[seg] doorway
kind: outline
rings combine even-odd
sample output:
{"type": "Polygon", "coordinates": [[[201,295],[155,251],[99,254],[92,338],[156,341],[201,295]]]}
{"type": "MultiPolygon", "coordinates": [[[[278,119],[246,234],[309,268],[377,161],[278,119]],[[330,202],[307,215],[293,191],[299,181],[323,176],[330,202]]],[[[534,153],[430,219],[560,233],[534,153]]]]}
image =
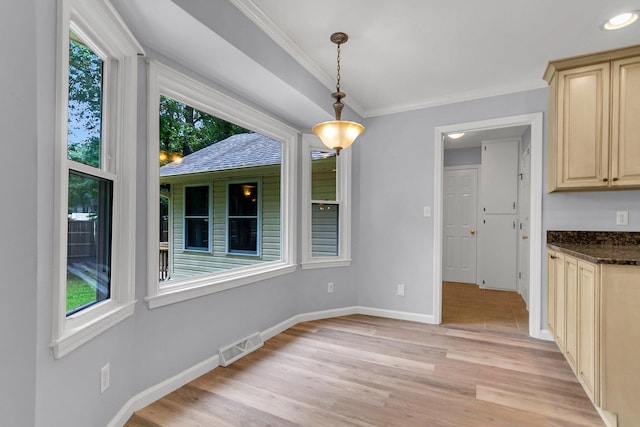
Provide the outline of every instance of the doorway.
{"type": "Polygon", "coordinates": [[[548,338],[542,326],[541,313],[542,290],[540,281],[541,277],[542,258],[541,207],[542,185],[542,113],[535,113],[526,115],[506,117],[496,119],[437,127],[435,131],[434,181],[435,185],[434,192],[434,279],[433,310],[435,323],[442,323],[442,291],[443,221],[443,189],[442,184],[443,174],[444,136],[451,132],[467,132],[506,128],[516,126],[530,126],[530,162],[529,233],[527,237],[529,241],[529,335],[538,338],[548,338]]]}

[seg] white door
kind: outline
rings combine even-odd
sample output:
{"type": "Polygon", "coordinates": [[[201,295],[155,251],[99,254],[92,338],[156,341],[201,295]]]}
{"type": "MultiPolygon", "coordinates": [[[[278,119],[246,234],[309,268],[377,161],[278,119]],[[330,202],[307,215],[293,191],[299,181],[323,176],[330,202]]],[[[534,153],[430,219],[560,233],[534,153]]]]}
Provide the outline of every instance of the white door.
{"type": "Polygon", "coordinates": [[[481,287],[516,291],[517,287],[518,247],[518,206],[519,139],[507,139],[482,142],[482,158],[480,199],[481,215],[478,227],[478,283],[481,287]]]}
{"type": "Polygon", "coordinates": [[[508,140],[482,141],[481,174],[481,210],[483,214],[517,214],[518,170],[519,140],[515,139],[508,140]]]}
{"type": "Polygon", "coordinates": [[[518,219],[517,215],[483,215],[479,225],[479,238],[478,249],[479,253],[478,278],[478,283],[482,288],[486,288],[515,291],[517,284],[516,274],[517,260],[516,252],[517,224],[518,219]]]}
{"type": "Polygon", "coordinates": [[[522,296],[528,307],[529,301],[529,260],[530,254],[529,231],[530,201],[530,149],[528,146],[521,158],[520,166],[519,195],[520,200],[519,207],[519,228],[518,259],[518,291],[522,296]]]}
{"type": "Polygon", "coordinates": [[[476,232],[477,210],[477,183],[478,173],[476,168],[470,169],[445,169],[443,178],[444,186],[443,192],[444,196],[444,215],[443,219],[444,231],[443,281],[467,283],[476,283],[476,232]]]}

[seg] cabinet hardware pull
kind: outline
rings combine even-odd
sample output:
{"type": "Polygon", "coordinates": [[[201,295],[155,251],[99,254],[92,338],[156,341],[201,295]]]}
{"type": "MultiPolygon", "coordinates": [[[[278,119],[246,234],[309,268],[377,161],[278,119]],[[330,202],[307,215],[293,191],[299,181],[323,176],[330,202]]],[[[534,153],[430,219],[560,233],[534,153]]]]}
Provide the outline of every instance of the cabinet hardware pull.
{"type": "Polygon", "coordinates": [[[550,255],[550,258],[552,259],[556,259],[559,257],[552,255],[550,255]]]}
{"type": "Polygon", "coordinates": [[[603,178],[603,182],[608,182],[608,178],[603,178]]]}
{"type": "Polygon", "coordinates": [[[617,179],[619,178],[615,177],[611,179],[613,180],[611,181],[615,181],[614,182],[619,180],[617,179]]]}

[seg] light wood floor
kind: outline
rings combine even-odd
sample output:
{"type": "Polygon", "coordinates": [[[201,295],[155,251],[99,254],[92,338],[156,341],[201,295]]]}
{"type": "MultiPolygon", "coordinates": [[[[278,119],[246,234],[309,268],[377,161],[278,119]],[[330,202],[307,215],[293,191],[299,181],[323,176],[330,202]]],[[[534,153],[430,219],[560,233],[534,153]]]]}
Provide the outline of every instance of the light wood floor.
{"type": "Polygon", "coordinates": [[[478,285],[449,282],[444,282],[442,296],[443,300],[442,309],[442,323],[447,326],[479,330],[488,330],[518,333],[528,336],[529,332],[528,313],[525,302],[518,293],[512,292],[482,289],[478,285]]]}
{"type": "Polygon", "coordinates": [[[448,323],[440,326],[358,315],[301,323],[266,342],[265,346],[226,368],[219,367],[133,415],[126,427],[252,426],[500,426],[599,426],[603,424],[555,344],[527,338],[521,310],[511,308],[513,320],[506,320],[513,295],[501,295],[486,302],[487,311],[473,307],[474,316],[465,314],[464,307],[472,305],[474,290],[458,285],[445,285],[443,311],[448,323]]]}

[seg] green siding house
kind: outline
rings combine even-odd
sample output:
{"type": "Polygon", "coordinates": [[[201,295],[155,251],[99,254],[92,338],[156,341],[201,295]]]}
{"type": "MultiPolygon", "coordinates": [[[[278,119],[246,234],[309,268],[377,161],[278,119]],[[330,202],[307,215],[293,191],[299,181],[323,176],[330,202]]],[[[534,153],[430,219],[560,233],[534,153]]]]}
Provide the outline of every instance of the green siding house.
{"type": "Polygon", "coordinates": [[[161,218],[160,247],[161,257],[160,280],[178,279],[277,260],[281,259],[280,248],[280,185],[281,143],[256,133],[237,134],[160,168],[160,191],[161,203],[165,208],[161,218]]]}

